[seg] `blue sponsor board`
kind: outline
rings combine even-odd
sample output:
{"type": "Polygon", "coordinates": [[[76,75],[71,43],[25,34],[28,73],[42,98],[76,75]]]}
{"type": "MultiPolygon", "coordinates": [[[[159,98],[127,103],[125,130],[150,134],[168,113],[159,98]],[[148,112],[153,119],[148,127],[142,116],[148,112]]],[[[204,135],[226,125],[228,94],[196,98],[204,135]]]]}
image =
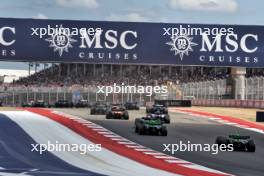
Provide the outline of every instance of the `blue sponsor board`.
{"type": "Polygon", "coordinates": [[[71,62],[117,64],[156,64],[179,65],[231,66],[246,67],[264,67],[264,62],[263,56],[264,50],[264,26],[218,25],[188,24],[152,23],[112,22],[82,21],[56,20],[18,19],[0,18],[0,60],[35,62],[71,62]]]}

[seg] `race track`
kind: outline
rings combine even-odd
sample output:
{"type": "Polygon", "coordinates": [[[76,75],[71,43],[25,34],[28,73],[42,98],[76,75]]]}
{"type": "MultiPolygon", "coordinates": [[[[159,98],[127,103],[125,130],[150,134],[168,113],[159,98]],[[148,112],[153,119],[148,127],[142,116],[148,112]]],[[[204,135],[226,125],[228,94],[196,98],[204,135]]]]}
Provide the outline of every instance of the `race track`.
{"type": "MultiPolygon", "coordinates": [[[[243,135],[250,135],[254,140],[257,147],[255,153],[237,152],[221,152],[215,155],[208,152],[178,152],[173,156],[198,164],[232,174],[242,176],[258,176],[263,175],[264,171],[263,162],[264,164],[264,138],[263,134],[258,133],[232,126],[225,125],[203,118],[174,112],[170,112],[172,123],[168,125],[168,131],[169,133],[167,137],[153,136],[141,136],[134,133],[134,118],[144,116],[145,112],[144,110],[136,111],[130,111],[130,121],[116,120],[105,120],[105,117],[100,115],[93,116],[89,115],[89,110],[85,109],[57,109],[55,110],[60,111],[87,119],[96,123],[130,140],[163,153],[164,148],[162,144],[179,144],[180,140],[184,142],[191,141],[191,143],[204,144],[213,144],[217,136],[222,135],[226,136],[231,133],[239,133],[243,135]]],[[[169,151],[167,154],[172,155],[169,151]]]]}
{"type": "Polygon", "coordinates": [[[48,141],[54,144],[58,143],[63,144],[76,144],[80,146],[84,144],[89,145],[94,143],[74,132],[65,126],[46,117],[33,113],[25,111],[4,111],[0,113],[0,176],[12,176],[16,175],[27,176],[90,176],[101,176],[105,175],[118,176],[129,176],[142,175],[151,176],[155,175],[164,176],[178,176],[178,174],[170,173],[162,170],[147,166],[124,157],[104,148],[100,151],[96,152],[90,152],[88,151],[84,154],[80,154],[80,149],[72,151],[59,151],[57,150],[47,151],[41,154],[38,152],[32,150],[31,144],[47,144],[48,141]]]}
{"type": "MultiPolygon", "coordinates": [[[[0,137],[1,141],[0,146],[0,153],[1,161],[0,165],[1,167],[0,171],[0,175],[6,176],[10,174],[11,175],[32,175],[43,176],[48,175],[52,176],[61,175],[74,175],[83,176],[88,175],[92,176],[94,175],[99,176],[100,174],[83,170],[79,168],[75,167],[53,155],[52,153],[48,152],[40,156],[39,153],[31,152],[30,148],[31,144],[36,144],[37,142],[30,136],[17,124],[5,115],[0,113],[0,137]]],[[[30,122],[25,119],[21,119],[26,122],[30,122]]],[[[34,121],[33,123],[27,125],[35,125],[34,121]]],[[[34,132],[40,132],[39,130],[34,132]]],[[[13,111],[12,113],[16,115],[13,111]]],[[[45,133],[48,134],[48,132],[45,133]]]]}

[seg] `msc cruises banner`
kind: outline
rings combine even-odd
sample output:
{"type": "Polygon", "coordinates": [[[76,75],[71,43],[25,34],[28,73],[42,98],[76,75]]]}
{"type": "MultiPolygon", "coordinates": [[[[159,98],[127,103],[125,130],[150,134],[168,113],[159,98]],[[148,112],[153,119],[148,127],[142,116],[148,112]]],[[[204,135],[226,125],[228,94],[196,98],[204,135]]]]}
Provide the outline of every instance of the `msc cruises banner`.
{"type": "Polygon", "coordinates": [[[153,23],[113,22],[79,21],[55,20],[18,19],[0,18],[0,60],[15,61],[38,62],[72,62],[134,64],[159,64],[192,65],[225,66],[258,67],[264,67],[264,26],[215,25],[189,24],[153,23]]]}

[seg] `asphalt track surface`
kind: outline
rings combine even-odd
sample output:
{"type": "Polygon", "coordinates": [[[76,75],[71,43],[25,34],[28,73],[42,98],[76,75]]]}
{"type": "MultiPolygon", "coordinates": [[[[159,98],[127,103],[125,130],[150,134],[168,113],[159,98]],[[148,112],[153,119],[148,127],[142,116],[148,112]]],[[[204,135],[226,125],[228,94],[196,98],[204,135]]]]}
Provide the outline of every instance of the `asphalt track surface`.
{"type": "Polygon", "coordinates": [[[170,112],[171,120],[172,123],[168,125],[168,137],[139,135],[134,132],[134,119],[137,117],[141,117],[145,115],[145,110],[135,111],[129,111],[130,119],[129,121],[119,120],[106,120],[104,115],[89,115],[89,110],[85,109],[55,109],[61,111],[87,119],[100,125],[132,141],[158,151],[198,164],[214,169],[236,175],[241,176],[262,176],[264,172],[263,162],[264,164],[264,138],[263,134],[258,133],[232,126],[222,124],[200,117],[193,116],[174,112],[170,112]],[[212,152],[176,152],[174,155],[170,152],[163,152],[164,148],[163,144],[179,144],[182,140],[184,144],[189,141],[194,144],[213,144],[218,135],[225,136],[232,133],[238,133],[242,135],[250,135],[253,140],[254,139],[256,146],[256,153],[238,152],[220,152],[217,154],[212,154],[212,152]]]}

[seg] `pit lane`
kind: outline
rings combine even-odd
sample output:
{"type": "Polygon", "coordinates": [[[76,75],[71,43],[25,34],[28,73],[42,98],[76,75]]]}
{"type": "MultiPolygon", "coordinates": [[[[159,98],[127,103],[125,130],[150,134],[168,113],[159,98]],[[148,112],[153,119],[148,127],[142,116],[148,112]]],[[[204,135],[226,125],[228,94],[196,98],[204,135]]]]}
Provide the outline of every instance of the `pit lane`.
{"type": "MultiPolygon", "coordinates": [[[[226,125],[200,117],[195,117],[190,115],[173,112],[170,112],[171,120],[171,124],[168,125],[168,137],[156,136],[141,136],[134,133],[134,119],[138,117],[143,117],[145,114],[145,110],[135,111],[129,111],[130,118],[128,121],[122,120],[106,120],[104,115],[90,115],[90,111],[87,109],[57,109],[55,110],[60,111],[87,119],[104,127],[130,140],[155,150],[163,152],[164,148],[162,144],[179,144],[180,140],[187,144],[187,141],[191,141],[191,143],[202,144],[213,144],[217,135],[223,135],[225,136],[231,133],[238,133],[242,135],[250,135],[255,142],[257,147],[255,153],[237,152],[221,152],[215,155],[211,154],[211,152],[176,152],[175,156],[182,159],[214,169],[240,176],[258,176],[263,175],[264,171],[263,162],[264,164],[264,136],[261,134],[236,127],[226,125]]],[[[164,153],[172,155],[169,151],[164,153]]]]}

